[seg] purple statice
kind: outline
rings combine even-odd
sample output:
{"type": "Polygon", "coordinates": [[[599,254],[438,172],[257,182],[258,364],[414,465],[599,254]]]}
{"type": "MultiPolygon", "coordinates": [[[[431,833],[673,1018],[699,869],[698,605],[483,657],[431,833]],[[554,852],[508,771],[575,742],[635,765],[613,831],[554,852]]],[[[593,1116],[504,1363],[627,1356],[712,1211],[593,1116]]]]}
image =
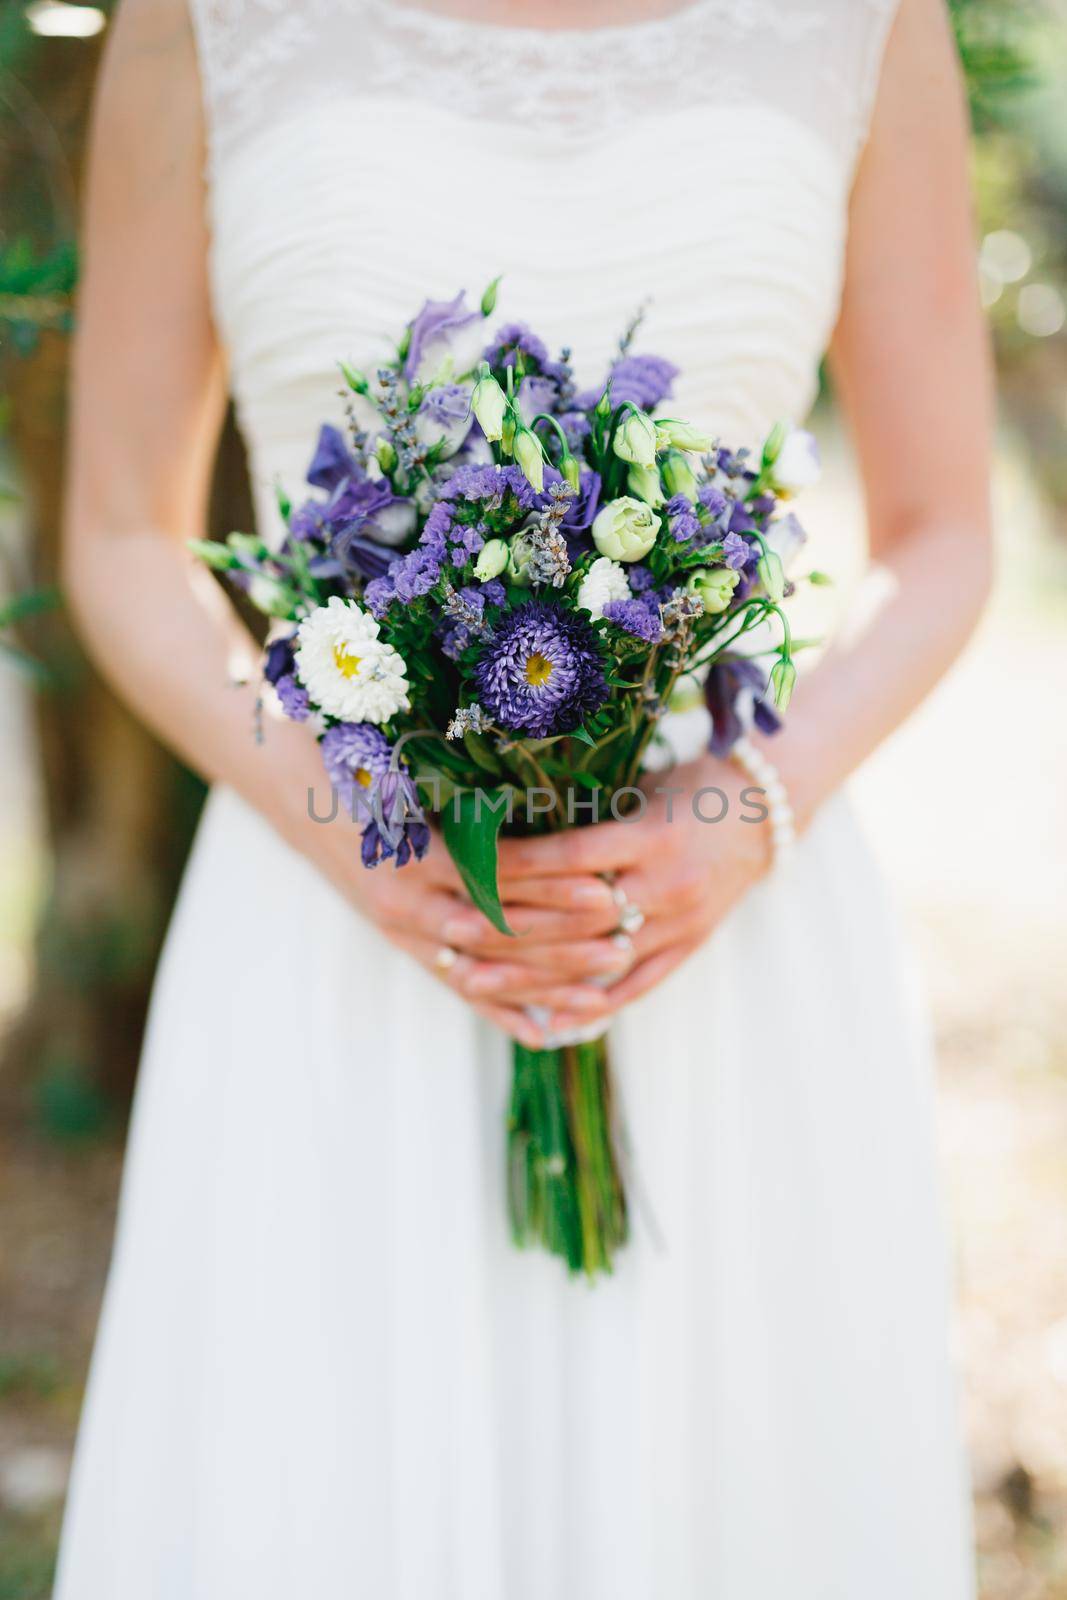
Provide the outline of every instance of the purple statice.
{"type": "Polygon", "coordinates": [[[670,395],[674,378],[678,375],[679,369],[666,359],[653,355],[630,355],[626,354],[614,362],[609,375],[612,405],[617,406],[628,401],[650,412],[670,395]]]}
{"type": "Polygon", "coordinates": [[[448,350],[449,346],[461,333],[465,333],[482,320],[480,311],[468,311],[465,301],[465,292],[461,291],[452,301],[426,301],[410,326],[407,350],[404,358],[403,375],[408,382],[413,381],[424,358],[440,354],[442,361],[448,350]]]}
{"type": "Polygon", "coordinates": [[[655,579],[650,569],[644,563],[631,563],[627,570],[627,576],[632,593],[636,595],[645,594],[655,586],[655,579]]]}
{"type": "Polygon", "coordinates": [[[738,532],[732,531],[726,535],[723,544],[723,563],[732,570],[740,571],[747,565],[752,556],[752,547],[746,539],[738,532]]]}
{"type": "Polygon", "coordinates": [[[682,494],[676,494],[667,501],[664,510],[669,520],[669,530],[672,537],[681,544],[703,535],[703,527],[688,498],[682,494]]]}
{"type": "Polygon", "coordinates": [[[285,715],[292,720],[299,722],[307,720],[310,713],[310,702],[307,692],[293,673],[288,673],[279,678],[274,686],[282,709],[285,715]]]}
{"type": "Polygon", "coordinates": [[[716,485],[709,482],[703,484],[698,491],[698,500],[701,505],[709,514],[712,519],[717,522],[728,516],[731,503],[725,493],[716,485]]]}
{"type": "Polygon", "coordinates": [[[518,467],[487,464],[472,464],[459,467],[445,482],[439,492],[439,502],[457,501],[476,502],[486,511],[499,509],[508,493],[514,496],[520,510],[524,511],[533,508],[537,494],[518,467]]]}
{"type": "Polygon", "coordinates": [[[488,634],[475,669],[480,702],[492,720],[510,732],[541,738],[571,731],[606,700],[608,691],[595,634],[585,618],[540,600],[531,600],[504,616],[488,634]]]}
{"type": "Polygon", "coordinates": [[[609,601],[604,605],[603,616],[628,634],[649,644],[655,644],[662,638],[663,630],[659,607],[653,597],[609,601]]]}
{"type": "Polygon", "coordinates": [[[585,411],[577,410],[569,410],[560,414],[558,419],[564,431],[572,451],[577,450],[591,433],[591,423],[585,411]]]}
{"type": "Polygon", "coordinates": [[[396,589],[391,577],[387,575],[369,581],[363,592],[363,602],[375,618],[380,621],[384,618],[389,606],[396,597],[396,589]]]}
{"type": "Polygon", "coordinates": [[[506,601],[506,590],[502,581],[498,577],[484,581],[480,586],[481,592],[487,604],[495,606],[503,606],[506,601]]]}
{"type": "Polygon", "coordinates": [[[515,367],[520,356],[527,371],[533,364],[539,369],[544,367],[549,361],[547,346],[525,324],[509,323],[497,329],[492,343],[485,348],[483,356],[492,368],[515,367]]]}
{"type": "Polygon", "coordinates": [[[709,751],[720,757],[726,757],[743,733],[749,716],[762,733],[773,734],[780,726],[780,720],[767,696],[767,677],[754,661],[739,656],[725,655],[712,664],[705,683],[705,699],[712,721],[709,751]]]}

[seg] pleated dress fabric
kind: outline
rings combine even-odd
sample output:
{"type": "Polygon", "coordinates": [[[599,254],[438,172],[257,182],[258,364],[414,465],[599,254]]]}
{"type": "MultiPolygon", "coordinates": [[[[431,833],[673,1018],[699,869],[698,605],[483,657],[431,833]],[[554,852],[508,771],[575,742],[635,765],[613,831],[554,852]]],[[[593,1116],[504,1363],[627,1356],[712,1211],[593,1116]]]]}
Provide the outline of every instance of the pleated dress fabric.
{"type": "MultiPolygon", "coordinates": [[[[63,1535],[55,1600],[698,1600],[968,1600],[973,1595],[965,1485],[947,1340],[946,1266],[935,1185],[930,1057],[881,883],[844,800],[828,803],[786,867],[754,889],[697,956],[612,1026],[635,1231],[612,1279],[590,1287],[509,1242],[502,1203],[507,1042],[374,931],[246,805],[222,788],[209,799],[161,963],[134,1112],[115,1252],[90,1378],[63,1535]]],[[[208,125],[214,309],[252,462],[261,527],[278,532],[274,480],[298,488],[318,423],[340,419],[336,359],[368,368],[419,304],[505,276],[500,310],[573,350],[579,377],[596,382],[637,305],[650,301],[638,344],[683,368],[672,409],[742,444],[807,409],[838,304],[851,180],[874,95],[891,0],[697,0],[669,19],[578,33],[479,25],[376,0],[194,0],[208,125]]]]}

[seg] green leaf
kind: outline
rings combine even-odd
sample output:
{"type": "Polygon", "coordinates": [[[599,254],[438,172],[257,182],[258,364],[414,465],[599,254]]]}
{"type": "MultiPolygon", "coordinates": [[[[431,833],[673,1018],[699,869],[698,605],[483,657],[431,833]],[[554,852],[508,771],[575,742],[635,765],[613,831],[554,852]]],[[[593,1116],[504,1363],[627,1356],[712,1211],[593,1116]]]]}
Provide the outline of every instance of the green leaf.
{"type": "Polygon", "coordinates": [[[224,544],[210,540],[188,540],[185,545],[196,557],[214,570],[231,570],[241,565],[224,544]]]}
{"type": "Polygon", "coordinates": [[[588,730],[584,725],[572,731],[569,736],[583,743],[591,748],[597,748],[597,740],[588,730]]]}
{"type": "Polygon", "coordinates": [[[507,789],[499,788],[495,790],[473,789],[458,789],[442,814],[442,829],[445,843],[459,871],[473,902],[499,932],[514,936],[504,917],[497,881],[497,844],[499,832],[507,813],[507,789]]]}

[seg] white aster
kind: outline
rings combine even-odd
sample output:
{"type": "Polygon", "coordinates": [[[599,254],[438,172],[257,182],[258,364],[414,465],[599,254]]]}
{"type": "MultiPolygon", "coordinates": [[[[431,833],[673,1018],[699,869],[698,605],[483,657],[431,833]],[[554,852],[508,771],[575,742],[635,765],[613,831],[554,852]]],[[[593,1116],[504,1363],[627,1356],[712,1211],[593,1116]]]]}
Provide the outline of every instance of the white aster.
{"type": "Polygon", "coordinates": [[[379,638],[380,626],[376,619],[353,602],[333,597],[300,624],[295,658],[298,675],[312,702],[329,715],[345,721],[381,723],[408,707],[406,665],[400,653],[379,638]]]}
{"type": "Polygon", "coordinates": [[[595,621],[604,617],[604,606],[613,601],[623,601],[631,598],[631,590],[624,570],[621,564],[607,557],[599,557],[592,565],[582,580],[578,590],[577,601],[579,608],[586,610],[595,621]]]}

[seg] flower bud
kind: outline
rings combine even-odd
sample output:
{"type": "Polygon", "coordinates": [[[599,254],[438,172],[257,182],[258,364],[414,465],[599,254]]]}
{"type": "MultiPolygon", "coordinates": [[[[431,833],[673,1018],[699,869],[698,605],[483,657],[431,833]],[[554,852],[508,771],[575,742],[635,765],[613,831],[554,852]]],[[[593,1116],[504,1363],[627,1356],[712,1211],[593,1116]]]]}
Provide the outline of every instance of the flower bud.
{"type": "Polygon", "coordinates": [[[691,575],[686,585],[687,592],[701,600],[706,615],[716,615],[726,611],[730,605],[741,574],[729,568],[723,567],[711,569],[699,569],[691,575]]]}
{"type": "Polygon", "coordinates": [[[490,373],[480,377],[475,385],[471,399],[471,407],[487,439],[496,442],[502,438],[503,427],[508,407],[507,397],[497,381],[490,373]]]}
{"type": "Polygon", "coordinates": [[[651,419],[642,412],[631,410],[621,419],[614,436],[614,450],[616,455],[623,460],[639,466],[654,467],[657,446],[656,429],[651,419]]]}
{"type": "Polygon", "coordinates": [[[670,452],[661,466],[661,476],[669,496],[682,495],[691,502],[696,501],[700,483],[689,462],[683,454],[676,452],[670,452]]]}
{"type": "Polygon", "coordinates": [[[660,525],[659,518],[651,507],[643,501],[627,496],[623,496],[609,502],[599,511],[592,525],[593,542],[601,554],[617,561],[638,561],[648,554],[656,540],[660,525]]]}
{"type": "Polygon", "coordinates": [[[770,673],[769,687],[776,706],[783,711],[788,707],[796,681],[796,669],[791,659],[781,656],[776,662],[770,673]]]}
{"type": "Polygon", "coordinates": [[[378,443],[375,454],[380,467],[387,473],[393,471],[397,464],[397,454],[394,446],[388,438],[381,438],[378,443]]]}
{"type": "Polygon", "coordinates": [[[600,419],[604,420],[610,417],[612,408],[611,404],[609,391],[605,390],[599,398],[595,407],[595,413],[600,419]]]}
{"type": "Polygon", "coordinates": [[[559,469],[564,480],[576,494],[580,491],[580,464],[574,456],[568,453],[561,459],[559,469]]]}
{"type": "Polygon", "coordinates": [[[528,429],[524,428],[516,434],[514,445],[514,459],[528,481],[537,493],[543,492],[544,468],[544,455],[539,439],[528,429]]]}
{"type": "Polygon", "coordinates": [[[705,453],[711,449],[713,441],[710,435],[697,429],[691,424],[679,419],[663,419],[655,423],[655,431],[658,449],[674,448],[684,451],[705,453]]]}
{"type": "Polygon", "coordinates": [[[665,502],[659,472],[654,468],[631,466],[627,478],[627,486],[632,494],[652,507],[659,507],[665,502]]]}
{"type": "Polygon", "coordinates": [[[817,442],[811,433],[800,429],[793,429],[787,433],[770,468],[771,484],[779,494],[791,494],[817,483],[821,472],[820,460],[817,442]]]}
{"type": "Polygon", "coordinates": [[[529,537],[520,531],[513,536],[507,547],[507,573],[512,582],[521,587],[529,587],[533,581],[530,570],[535,551],[529,537]]]}
{"type": "Polygon", "coordinates": [[[509,549],[505,540],[498,538],[487,540],[480,551],[473,570],[475,578],[482,582],[490,580],[498,576],[508,564],[509,549]]]}
{"type": "Polygon", "coordinates": [[[342,361],[340,365],[341,373],[352,392],[363,395],[367,393],[369,388],[368,380],[361,371],[342,361]]]}
{"type": "Polygon", "coordinates": [[[480,307],[483,317],[488,317],[492,315],[496,305],[498,289],[501,278],[497,276],[492,280],[483,293],[480,303],[480,307]]]}
{"type": "Polygon", "coordinates": [[[508,409],[503,419],[500,439],[502,451],[507,455],[513,454],[518,424],[514,412],[508,409]]]}
{"type": "Polygon", "coordinates": [[[780,603],[784,596],[784,573],[781,560],[775,551],[768,549],[759,559],[757,567],[758,576],[768,597],[775,603],[780,603]]]}

